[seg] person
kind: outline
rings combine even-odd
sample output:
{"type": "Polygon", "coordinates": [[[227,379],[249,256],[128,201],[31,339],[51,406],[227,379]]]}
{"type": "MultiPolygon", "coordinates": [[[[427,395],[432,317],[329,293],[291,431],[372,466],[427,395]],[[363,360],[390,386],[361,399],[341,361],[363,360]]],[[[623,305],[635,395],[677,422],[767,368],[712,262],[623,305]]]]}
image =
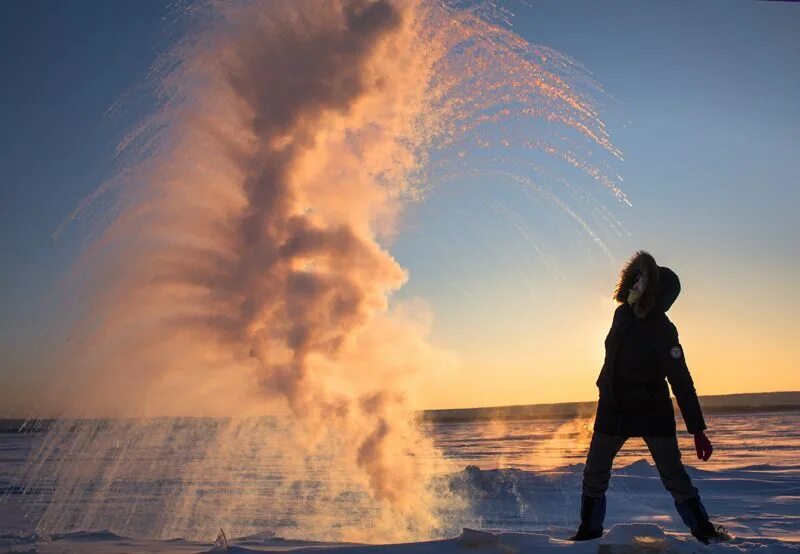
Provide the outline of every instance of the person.
{"type": "Polygon", "coordinates": [[[606,507],[606,496],[613,459],[629,437],[642,437],[654,460],[663,484],[674,500],[678,514],[697,539],[705,544],[730,539],[723,527],[715,527],[710,521],[699,495],[683,465],[677,440],[675,417],[667,383],[671,386],[689,433],[693,434],[698,458],[707,461],[714,450],[705,433],[706,425],[676,328],[666,314],[680,293],[680,282],[677,275],[667,267],[659,267],[651,254],[639,250],[621,271],[614,296],[619,305],[615,312],[611,328],[605,341],[605,360],[597,382],[599,397],[593,434],[583,474],[580,525],[572,540],[583,541],[602,537],[606,507]]]}

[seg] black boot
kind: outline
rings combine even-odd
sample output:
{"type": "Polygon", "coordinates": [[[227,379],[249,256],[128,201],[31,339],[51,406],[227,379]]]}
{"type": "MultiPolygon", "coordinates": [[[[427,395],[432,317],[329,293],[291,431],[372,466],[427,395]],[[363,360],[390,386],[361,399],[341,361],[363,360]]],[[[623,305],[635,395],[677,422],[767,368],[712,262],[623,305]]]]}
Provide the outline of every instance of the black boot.
{"type": "Polygon", "coordinates": [[[715,527],[709,520],[708,515],[698,495],[686,501],[679,503],[675,503],[677,510],[683,521],[690,529],[693,536],[699,541],[705,544],[712,542],[725,542],[732,538],[722,526],[715,527]]]}
{"type": "Polygon", "coordinates": [[[603,525],[606,509],[606,500],[605,496],[598,498],[588,496],[583,494],[581,500],[581,522],[577,532],[574,536],[568,539],[574,541],[584,541],[596,539],[602,537],[603,531],[603,525]]]}
{"type": "Polygon", "coordinates": [[[723,526],[715,526],[709,522],[705,522],[699,529],[692,531],[692,535],[699,541],[705,544],[726,542],[732,540],[731,536],[723,526]]]}

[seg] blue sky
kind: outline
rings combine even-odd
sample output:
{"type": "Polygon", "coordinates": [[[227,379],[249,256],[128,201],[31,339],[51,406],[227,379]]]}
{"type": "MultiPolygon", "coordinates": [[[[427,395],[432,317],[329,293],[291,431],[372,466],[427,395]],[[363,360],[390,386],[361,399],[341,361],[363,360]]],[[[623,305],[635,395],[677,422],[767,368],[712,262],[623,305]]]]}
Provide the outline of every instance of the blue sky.
{"type": "MultiPolygon", "coordinates": [[[[638,248],[647,248],[681,275],[685,292],[671,313],[680,331],[700,393],[728,393],[755,390],[798,389],[798,350],[790,330],[798,328],[800,267],[796,255],[800,242],[797,146],[800,139],[800,5],[774,2],[539,2],[516,17],[515,29],[529,40],[552,47],[582,62],[615,100],[604,103],[613,141],[624,151],[624,162],[616,165],[633,206],[623,207],[601,191],[594,191],[619,217],[631,235],[608,241],[615,260],[591,259],[572,240],[554,239],[545,232],[566,275],[563,283],[554,283],[540,264],[520,262],[530,258],[530,246],[514,238],[514,231],[500,225],[488,231],[502,248],[473,249],[474,241],[466,240],[473,217],[430,218],[417,232],[434,240],[427,242],[409,239],[395,250],[413,275],[403,294],[431,297],[443,343],[454,346],[475,370],[466,372],[464,399],[494,397],[522,403],[535,396],[557,400],[594,398],[593,381],[602,353],[599,346],[608,327],[609,306],[594,303],[596,298],[608,298],[621,260],[638,248]],[[451,286],[454,273],[479,293],[466,298],[451,286]],[[524,288],[532,280],[534,293],[522,299],[516,292],[524,288]],[[425,246],[450,236],[444,249],[425,246]]],[[[456,191],[437,200],[442,205],[463,207],[471,201],[456,191]]],[[[536,229],[538,216],[521,205],[520,209],[536,229]]],[[[436,198],[421,210],[437,211],[436,198]]]]}
{"type": "MultiPolygon", "coordinates": [[[[457,376],[461,387],[455,396],[441,396],[442,378],[431,378],[423,395],[426,406],[479,405],[593,398],[600,343],[611,318],[607,300],[620,263],[636,248],[646,248],[681,275],[685,292],[673,312],[691,360],[697,350],[695,378],[701,393],[800,389],[797,367],[800,351],[791,331],[800,325],[798,185],[798,149],[800,134],[800,4],[738,0],[669,2],[546,0],[516,9],[515,30],[528,40],[559,50],[584,64],[610,96],[602,103],[614,143],[624,152],[624,161],[615,165],[633,205],[625,207],[599,186],[591,192],[612,210],[631,235],[616,238],[603,228],[612,259],[591,245],[571,221],[553,215],[553,210],[480,183],[441,187],[424,203],[410,208],[404,230],[391,249],[412,277],[398,298],[423,297],[435,313],[433,341],[465,359],[457,376]],[[563,276],[555,277],[520,234],[489,206],[496,203],[513,207],[552,253],[563,276]]],[[[169,9],[161,2],[67,1],[56,3],[4,2],[0,22],[0,184],[0,311],[0,382],[6,390],[27,388],[29,368],[35,367],[61,283],[81,244],[82,234],[71,227],[58,241],[51,236],[76,206],[112,173],[114,146],[148,106],[140,89],[152,61],[169,40],[169,9]],[[122,99],[125,109],[112,109],[122,99]]]]}
{"type": "Polygon", "coordinates": [[[2,328],[4,338],[39,321],[32,319],[34,308],[52,289],[75,254],[77,246],[73,240],[55,241],[52,235],[80,202],[111,174],[114,149],[135,116],[135,111],[121,118],[108,113],[117,102],[137,90],[165,37],[162,18],[167,14],[165,6],[155,2],[66,2],[52,3],[4,2],[0,24],[0,71],[4,85],[0,91],[0,177],[2,184],[0,263],[4,269],[0,275],[0,306],[3,313],[2,328]]]}

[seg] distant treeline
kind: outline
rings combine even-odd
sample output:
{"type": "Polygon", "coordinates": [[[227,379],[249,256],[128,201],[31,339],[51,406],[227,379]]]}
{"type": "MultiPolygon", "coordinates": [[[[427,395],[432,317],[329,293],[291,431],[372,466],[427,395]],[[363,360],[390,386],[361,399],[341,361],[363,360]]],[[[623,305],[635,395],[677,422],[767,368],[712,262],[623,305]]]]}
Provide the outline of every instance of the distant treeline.
{"type": "Polygon", "coordinates": [[[54,420],[49,419],[35,420],[30,420],[15,418],[9,418],[7,419],[0,419],[0,433],[38,432],[40,432],[48,430],[54,420]]]}
{"type": "MultiPolygon", "coordinates": [[[[145,419],[149,421],[158,419],[167,420],[176,428],[183,426],[193,426],[200,420],[210,427],[218,427],[224,424],[229,418],[220,417],[216,418],[206,417],[159,417],[155,418],[128,418],[116,419],[112,418],[74,419],[67,418],[61,419],[51,418],[33,419],[11,418],[0,418],[0,433],[38,433],[47,431],[58,422],[60,431],[71,432],[84,428],[88,424],[98,431],[125,420],[145,419]]],[[[263,416],[267,418],[274,418],[274,416],[263,416]]]]}
{"type": "MultiPolygon", "coordinates": [[[[418,413],[422,421],[441,423],[456,423],[490,421],[561,419],[593,416],[597,402],[572,402],[568,403],[539,404],[458,409],[425,410],[418,413]]],[[[705,414],[721,414],[767,412],[800,411],[800,391],[786,392],[754,393],[700,396],[701,404],[705,414]]],[[[0,433],[35,433],[49,430],[56,420],[52,419],[0,419],[0,433]]],[[[211,418],[184,418],[188,420],[211,418]]],[[[680,413],[676,405],[676,414],[680,413]]]]}
{"type": "MultiPolygon", "coordinates": [[[[422,414],[422,420],[436,422],[470,422],[508,420],[563,419],[578,417],[587,417],[593,415],[596,407],[596,402],[573,402],[569,403],[540,404],[460,409],[425,410],[422,414]]],[[[788,411],[800,411],[800,390],[790,392],[754,393],[700,396],[704,413],[713,414],[788,411]]],[[[680,413],[675,404],[676,414],[680,413]]]]}

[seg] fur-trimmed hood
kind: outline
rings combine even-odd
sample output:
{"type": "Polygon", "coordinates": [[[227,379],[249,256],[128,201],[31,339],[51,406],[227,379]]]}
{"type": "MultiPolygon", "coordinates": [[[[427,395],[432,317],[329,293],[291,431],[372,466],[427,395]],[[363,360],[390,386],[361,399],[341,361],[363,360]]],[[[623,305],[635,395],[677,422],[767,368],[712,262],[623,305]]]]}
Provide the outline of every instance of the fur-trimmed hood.
{"type": "Polygon", "coordinates": [[[615,300],[621,303],[627,303],[631,305],[635,315],[639,318],[645,318],[655,310],[663,313],[670,309],[680,292],[680,282],[677,275],[667,267],[659,267],[652,255],[644,251],[637,251],[622,269],[614,295],[615,300]]]}

